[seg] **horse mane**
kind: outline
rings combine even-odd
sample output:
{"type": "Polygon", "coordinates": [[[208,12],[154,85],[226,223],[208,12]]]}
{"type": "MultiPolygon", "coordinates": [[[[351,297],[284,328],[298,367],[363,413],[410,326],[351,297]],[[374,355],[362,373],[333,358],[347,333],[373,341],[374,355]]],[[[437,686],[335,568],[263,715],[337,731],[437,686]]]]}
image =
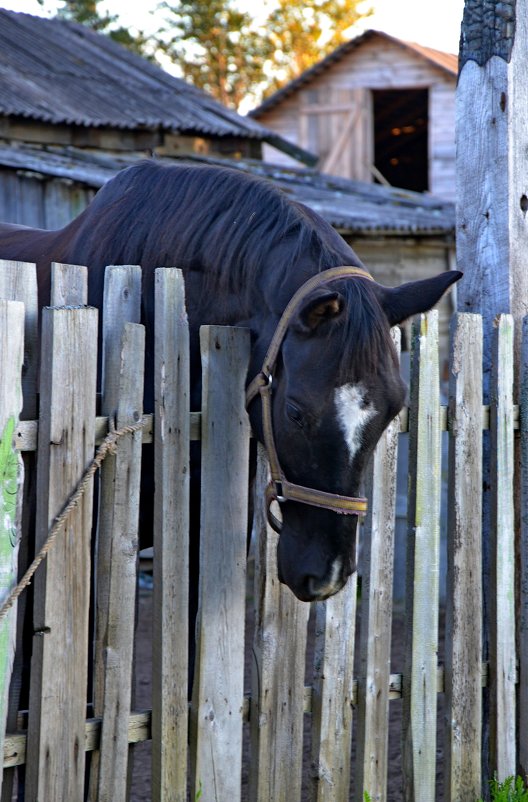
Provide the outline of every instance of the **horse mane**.
{"type": "MultiPolygon", "coordinates": [[[[77,262],[83,254],[89,266],[113,264],[141,264],[145,272],[161,266],[175,266],[187,271],[198,271],[206,276],[205,289],[220,296],[235,292],[249,309],[253,289],[262,282],[263,273],[277,296],[283,284],[291,280],[297,261],[303,255],[303,271],[308,255],[311,274],[342,264],[361,266],[360,260],[333,227],[311,209],[295,201],[268,180],[247,174],[235,168],[200,164],[161,164],[153,160],[145,160],[120,172],[101,188],[88,208],[71,224],[77,262]],[[281,259],[270,266],[270,249],[281,245],[281,259]]],[[[375,366],[387,349],[392,350],[383,313],[369,282],[353,279],[342,282],[350,313],[342,329],[342,372],[349,375],[355,364],[375,366]]],[[[310,273],[303,273],[298,284],[307,279],[310,273]]]]}
{"type": "Polygon", "coordinates": [[[80,224],[75,240],[76,248],[89,240],[92,262],[137,263],[144,267],[175,266],[207,273],[217,288],[240,292],[249,283],[254,283],[266,265],[270,247],[279,243],[288,243],[288,264],[278,266],[287,271],[308,247],[312,259],[316,259],[316,272],[339,263],[347,255],[349,260],[354,254],[342,240],[340,248],[331,242],[333,228],[301,204],[292,200],[268,180],[248,175],[232,167],[189,164],[165,165],[152,160],[145,160],[120,172],[99,191],[86,211],[78,219],[80,224]]]}

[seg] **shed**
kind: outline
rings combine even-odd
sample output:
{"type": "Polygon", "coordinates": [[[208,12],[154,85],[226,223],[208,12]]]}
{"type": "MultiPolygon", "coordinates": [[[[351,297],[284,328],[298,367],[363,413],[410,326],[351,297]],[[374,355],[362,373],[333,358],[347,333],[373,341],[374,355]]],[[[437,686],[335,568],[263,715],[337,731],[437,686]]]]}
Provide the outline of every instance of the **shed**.
{"type": "Polygon", "coordinates": [[[79,24],[58,18],[48,19],[0,9],[0,143],[9,147],[24,143],[45,147],[58,145],[97,150],[151,154],[211,153],[260,157],[263,141],[291,153],[302,161],[310,161],[311,156],[253,120],[225,107],[204,92],[121,46],[108,37],[79,24]]]}
{"type": "MultiPolygon", "coordinates": [[[[272,95],[251,112],[250,116],[292,143],[318,155],[318,168],[325,172],[368,182],[379,182],[455,200],[455,140],[454,133],[457,56],[398,39],[383,32],[370,30],[339,47],[325,58],[272,95]]],[[[264,159],[283,164],[292,164],[291,158],[266,144],[263,153],[264,159]]]]}

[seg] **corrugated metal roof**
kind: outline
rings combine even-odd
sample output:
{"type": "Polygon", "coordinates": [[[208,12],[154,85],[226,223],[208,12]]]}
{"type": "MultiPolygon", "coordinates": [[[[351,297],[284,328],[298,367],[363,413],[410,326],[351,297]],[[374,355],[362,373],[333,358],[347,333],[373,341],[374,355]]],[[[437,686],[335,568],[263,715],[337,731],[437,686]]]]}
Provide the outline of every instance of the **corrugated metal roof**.
{"type": "Polygon", "coordinates": [[[0,115],[19,116],[47,123],[123,129],[162,129],[188,135],[241,137],[272,142],[280,150],[283,140],[254,121],[227,108],[202,91],[120,46],[108,37],[75,23],[58,19],[48,19],[0,9],[0,115]]]}
{"type": "Polygon", "coordinates": [[[377,38],[391,42],[403,48],[411,50],[435,66],[451,74],[456,77],[458,69],[458,59],[456,55],[446,53],[399,39],[381,31],[369,30],[338,47],[322,60],[318,62],[286,85],[275,92],[256,108],[249,112],[249,116],[255,118],[275,107],[292,94],[310,82],[334,64],[340,61],[362,45],[377,38]]]}
{"type": "MultiPolygon", "coordinates": [[[[455,224],[454,204],[419,193],[325,175],[308,168],[285,168],[250,159],[232,160],[185,156],[177,159],[162,158],[160,162],[190,161],[226,165],[270,179],[292,198],[307,205],[345,234],[385,234],[453,237],[455,224]]],[[[90,152],[72,148],[57,148],[46,150],[25,146],[16,148],[0,147],[0,166],[33,172],[41,175],[73,180],[97,189],[121,169],[136,162],[139,157],[130,155],[118,158],[109,154],[90,152]]]]}

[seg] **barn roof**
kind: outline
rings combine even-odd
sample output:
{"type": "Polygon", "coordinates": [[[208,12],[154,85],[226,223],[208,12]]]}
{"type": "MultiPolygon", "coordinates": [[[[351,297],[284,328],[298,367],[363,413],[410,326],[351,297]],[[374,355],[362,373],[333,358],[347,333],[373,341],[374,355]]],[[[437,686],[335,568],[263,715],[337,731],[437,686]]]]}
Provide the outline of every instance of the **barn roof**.
{"type": "Polygon", "coordinates": [[[56,18],[50,19],[0,9],[0,115],[21,117],[54,125],[62,124],[89,127],[108,127],[125,130],[163,130],[186,135],[245,138],[269,142],[280,150],[291,149],[291,144],[253,120],[223,106],[207,94],[183,80],[168,74],[159,67],[134,54],[108,37],[76,23],[56,18]]]}
{"type": "MultiPolygon", "coordinates": [[[[201,156],[184,156],[177,158],[160,158],[159,162],[190,161],[225,165],[270,179],[292,198],[309,206],[345,235],[358,235],[439,236],[451,239],[454,235],[455,211],[452,203],[420,193],[326,175],[309,168],[288,168],[250,159],[231,160],[201,156]]],[[[100,151],[96,153],[72,148],[54,148],[50,151],[21,145],[20,147],[0,147],[0,166],[35,175],[78,182],[97,189],[121,169],[136,162],[139,157],[130,155],[118,157],[100,151]]]]}
{"type": "Polygon", "coordinates": [[[362,45],[369,42],[374,42],[377,38],[382,46],[384,42],[390,42],[404,49],[412,51],[430,64],[444,71],[456,78],[458,70],[458,59],[456,55],[443,52],[411,42],[403,41],[384,32],[371,29],[341,45],[323,59],[306,70],[296,78],[275,92],[256,108],[249,112],[250,117],[258,118],[262,114],[269,111],[298,90],[308,84],[326,70],[352,53],[362,45]]]}

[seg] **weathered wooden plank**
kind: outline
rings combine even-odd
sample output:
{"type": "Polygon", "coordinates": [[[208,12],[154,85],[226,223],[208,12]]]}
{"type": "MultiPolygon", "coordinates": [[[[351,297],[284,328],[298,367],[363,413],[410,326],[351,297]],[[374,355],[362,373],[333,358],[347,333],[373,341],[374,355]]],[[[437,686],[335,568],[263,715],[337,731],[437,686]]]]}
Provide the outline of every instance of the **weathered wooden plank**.
{"type": "Polygon", "coordinates": [[[515,532],[514,507],[513,369],[514,328],[512,315],[499,315],[495,323],[490,399],[491,449],[491,547],[490,620],[490,749],[491,767],[501,781],[516,773],[516,710],[515,687],[516,662],[515,627],[515,532]]]}
{"type": "Polygon", "coordinates": [[[87,267],[62,263],[51,262],[51,297],[50,302],[52,306],[73,306],[86,305],[88,301],[87,267]]]}
{"type": "MultiPolygon", "coordinates": [[[[106,458],[104,482],[111,482],[111,488],[101,493],[106,505],[113,504],[104,516],[108,531],[110,550],[108,557],[108,601],[105,631],[99,633],[98,645],[102,652],[99,656],[103,665],[101,710],[95,709],[96,715],[102,714],[102,724],[99,755],[92,777],[93,787],[98,790],[94,797],[99,802],[126,802],[129,759],[128,722],[132,699],[139,504],[141,460],[141,432],[137,431],[120,440],[116,454],[106,458]]],[[[145,334],[143,325],[125,323],[119,350],[121,355],[120,375],[121,385],[117,395],[116,429],[135,424],[140,420],[143,400],[143,377],[145,334]]]]}
{"type": "MultiPolygon", "coordinates": [[[[362,540],[361,561],[362,588],[360,658],[357,709],[357,750],[355,780],[355,802],[364,802],[364,792],[368,793],[372,801],[387,802],[389,684],[392,617],[392,601],[396,499],[396,486],[399,422],[397,417],[391,423],[378,444],[374,453],[369,481],[369,511],[362,540]]],[[[393,330],[393,337],[399,354],[400,330],[393,330]]]]}
{"type": "Polygon", "coordinates": [[[449,465],[446,618],[445,675],[446,710],[445,793],[446,802],[461,802],[479,798],[481,793],[482,663],[482,320],[478,315],[458,314],[452,320],[449,403],[450,436],[449,443],[449,465]]]}
{"type": "Polygon", "coordinates": [[[312,800],[319,802],[331,802],[342,799],[348,799],[350,780],[350,753],[352,733],[353,666],[354,660],[357,589],[357,571],[349,577],[346,587],[324,602],[316,603],[314,673],[312,704],[312,756],[310,778],[312,789],[312,800]]]}
{"type": "MultiPolygon", "coordinates": [[[[2,380],[0,387],[0,603],[2,603],[17,582],[19,545],[22,531],[23,465],[21,456],[14,447],[14,436],[17,418],[20,414],[23,402],[22,397],[21,374],[24,355],[24,306],[21,302],[0,300],[0,373],[2,380]]],[[[9,691],[17,641],[17,608],[14,604],[0,624],[0,754],[3,753],[9,703],[9,691]]],[[[3,771],[0,775],[0,790],[2,789],[3,771]]]]}
{"type": "MultiPolygon", "coordinates": [[[[90,588],[90,538],[92,519],[92,494],[88,491],[69,518],[35,579],[34,631],[28,728],[27,799],[67,799],[71,802],[84,799],[84,740],[88,654],[88,623],[90,588]]],[[[94,438],[96,374],[97,310],[90,308],[43,309],[41,372],[41,410],[38,465],[36,544],[38,549],[46,539],[49,528],[71,494],[93,456],[94,438]]]]}
{"type": "Polygon", "coordinates": [[[520,481],[520,522],[519,545],[519,584],[520,596],[519,605],[520,609],[518,642],[519,646],[519,695],[518,699],[519,709],[519,765],[520,771],[528,784],[528,316],[523,321],[523,329],[519,385],[519,398],[521,410],[520,453],[521,472],[520,481]]]}
{"type": "Polygon", "coordinates": [[[303,715],[305,698],[304,684],[307,625],[310,606],[296,599],[290,590],[278,582],[276,556],[278,536],[267,523],[263,501],[265,488],[269,480],[269,470],[264,448],[259,443],[255,483],[254,536],[256,547],[255,563],[254,624],[251,711],[250,720],[251,734],[250,799],[256,802],[300,800],[302,774],[303,715]]]}
{"type": "Polygon", "coordinates": [[[410,486],[409,491],[408,518],[406,614],[406,653],[404,677],[403,734],[404,785],[405,799],[409,802],[433,802],[435,794],[438,621],[441,455],[439,390],[438,332],[438,312],[434,310],[416,320],[412,364],[409,457],[410,486]]]}
{"type": "MultiPolygon", "coordinates": [[[[37,411],[38,339],[38,308],[36,266],[31,263],[0,260],[0,299],[23,302],[25,309],[24,334],[24,368],[22,380],[23,405],[20,417],[24,422],[35,418],[37,411]]],[[[22,519],[22,535],[19,547],[19,574],[23,573],[29,563],[30,542],[33,538],[34,524],[34,490],[35,454],[25,454],[24,459],[24,493],[22,519]]],[[[7,725],[11,729],[15,727],[22,688],[24,666],[23,641],[23,628],[26,612],[26,598],[21,598],[17,606],[17,642],[12,677],[7,725]]],[[[2,802],[10,802],[12,779],[4,777],[4,783],[2,789],[2,802]]],[[[17,434],[15,440],[17,444],[19,439],[17,434]]]]}
{"type": "Polygon", "coordinates": [[[200,792],[209,802],[238,802],[241,792],[243,677],[249,438],[249,424],[244,405],[244,390],[249,354],[249,331],[205,326],[201,331],[202,377],[202,465],[199,606],[197,626],[196,666],[192,706],[192,771],[191,798],[200,792]]]}
{"type": "Polygon", "coordinates": [[[182,272],[173,268],[162,268],[155,272],[155,490],[154,549],[154,593],[152,733],[152,802],[187,802],[188,715],[189,561],[189,441],[190,435],[189,334],[185,303],[185,288],[182,272]]]}
{"type": "Polygon", "coordinates": [[[141,311],[141,280],[142,272],[140,267],[135,265],[123,265],[121,266],[108,266],[105,271],[103,310],[102,390],[103,394],[102,406],[104,414],[112,415],[115,409],[115,401],[117,389],[119,385],[119,374],[120,358],[119,349],[115,347],[115,342],[120,342],[125,322],[139,323],[141,311]]]}
{"type": "MultiPolygon", "coordinates": [[[[526,269],[526,255],[528,247],[528,228],[526,224],[526,203],[528,180],[528,84],[525,78],[528,41],[528,0],[519,0],[515,3],[489,3],[482,0],[466,0],[461,31],[456,130],[457,221],[456,236],[458,267],[465,272],[457,290],[458,307],[461,312],[482,313],[484,328],[484,400],[488,402],[492,358],[493,322],[498,313],[512,313],[516,324],[515,359],[520,359],[521,320],[528,312],[528,273],[526,269]]],[[[483,586],[487,595],[492,582],[493,560],[492,509],[490,469],[495,457],[489,445],[489,438],[485,438],[483,458],[483,586]]],[[[486,600],[484,607],[484,653],[488,652],[491,606],[486,600]]],[[[487,718],[483,722],[483,752],[485,761],[493,752],[487,718]]],[[[488,765],[485,780],[491,779],[496,767],[488,765]]]]}
{"type": "Polygon", "coordinates": [[[22,381],[23,394],[24,398],[21,420],[31,420],[36,417],[37,403],[38,346],[38,306],[36,268],[35,264],[23,262],[0,260],[0,299],[24,302],[25,309],[24,336],[24,375],[22,381]]]}
{"type": "MultiPolygon", "coordinates": [[[[105,731],[106,747],[113,737],[117,740],[113,760],[103,753],[94,755],[90,768],[90,799],[99,802],[108,798],[123,799],[128,761],[128,747],[123,729],[123,718],[130,711],[132,677],[137,548],[139,473],[141,461],[141,433],[137,432],[122,448],[120,443],[118,453],[107,457],[100,471],[100,494],[96,557],[97,592],[95,608],[94,686],[94,713],[109,721],[105,731]],[[120,600],[121,592],[126,603],[120,600]]],[[[109,266],[105,271],[102,330],[102,389],[101,410],[109,419],[109,427],[137,423],[141,416],[143,397],[144,351],[144,333],[133,334],[132,328],[124,338],[127,323],[137,325],[140,319],[141,269],[136,266],[109,266]],[[123,361],[123,347],[131,348],[133,343],[140,349],[135,355],[128,351],[127,360],[137,359],[137,365],[123,361]],[[118,425],[116,417],[119,413],[123,422],[118,425]]]]}

